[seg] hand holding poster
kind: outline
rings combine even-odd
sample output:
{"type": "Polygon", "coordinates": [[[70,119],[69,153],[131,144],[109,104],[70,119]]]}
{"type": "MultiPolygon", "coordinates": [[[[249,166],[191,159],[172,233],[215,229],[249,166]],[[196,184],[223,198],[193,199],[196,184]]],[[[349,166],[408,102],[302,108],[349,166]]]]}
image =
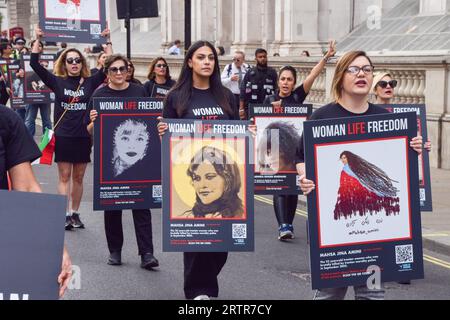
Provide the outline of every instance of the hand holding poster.
{"type": "MultiPolygon", "coordinates": [[[[419,180],[420,202],[421,211],[432,211],[432,199],[431,180],[430,171],[429,152],[425,150],[419,157],[419,180]]],[[[426,109],[425,105],[378,105],[381,107],[385,108],[391,112],[395,113],[416,112],[417,116],[418,126],[418,135],[422,136],[424,142],[428,141],[427,120],[426,113],[426,109]]]]}
{"type": "Polygon", "coordinates": [[[297,149],[300,144],[300,138],[303,132],[303,123],[312,114],[312,105],[288,105],[284,106],[262,105],[254,105],[250,109],[250,118],[254,118],[258,131],[255,147],[255,194],[297,194],[301,193],[298,182],[298,176],[296,168],[297,149]]]}
{"type": "Polygon", "coordinates": [[[105,43],[105,39],[101,35],[102,31],[106,29],[106,12],[104,0],[39,0],[39,23],[45,35],[44,41],[60,42],[83,43],[94,43],[98,44],[105,43]]]}
{"type": "Polygon", "coordinates": [[[144,98],[94,98],[94,107],[98,112],[98,119],[94,128],[94,154],[95,158],[94,177],[94,210],[112,210],[160,208],[162,200],[161,189],[161,147],[159,135],[157,129],[158,118],[161,114],[163,107],[162,99],[144,98]]]}
{"type": "Polygon", "coordinates": [[[27,300],[56,300],[59,296],[59,286],[57,280],[61,270],[64,240],[64,226],[66,206],[66,198],[62,196],[33,193],[11,192],[0,190],[0,267],[0,300],[10,300],[14,299],[27,300]]]}
{"type": "Polygon", "coordinates": [[[316,189],[308,197],[308,214],[310,238],[312,285],[314,289],[364,285],[370,276],[369,267],[376,266],[381,272],[381,282],[399,281],[423,278],[423,265],[417,165],[418,155],[409,145],[411,139],[417,135],[417,124],[416,115],[412,113],[404,113],[328,120],[308,121],[304,123],[305,152],[306,156],[306,176],[316,184],[316,189]]]}
{"type": "Polygon", "coordinates": [[[249,161],[249,148],[251,139],[248,132],[249,122],[235,121],[165,120],[169,127],[163,137],[163,193],[164,197],[163,208],[163,250],[171,252],[207,252],[254,251],[253,178],[253,171],[249,161]]]}

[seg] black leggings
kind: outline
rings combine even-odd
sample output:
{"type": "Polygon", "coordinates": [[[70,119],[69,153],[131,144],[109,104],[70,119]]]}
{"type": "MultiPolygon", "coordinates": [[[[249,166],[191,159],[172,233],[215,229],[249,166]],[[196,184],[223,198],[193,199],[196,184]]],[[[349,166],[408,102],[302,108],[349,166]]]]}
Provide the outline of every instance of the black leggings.
{"type": "Polygon", "coordinates": [[[199,295],[207,295],[211,297],[218,297],[219,290],[218,277],[219,274],[227,260],[228,252],[184,252],[184,287],[185,297],[188,299],[193,299],[199,295]]]}
{"type": "Polygon", "coordinates": [[[298,199],[298,195],[274,195],[273,199],[273,203],[276,217],[279,225],[284,224],[293,224],[293,222],[296,212],[298,199]]]}

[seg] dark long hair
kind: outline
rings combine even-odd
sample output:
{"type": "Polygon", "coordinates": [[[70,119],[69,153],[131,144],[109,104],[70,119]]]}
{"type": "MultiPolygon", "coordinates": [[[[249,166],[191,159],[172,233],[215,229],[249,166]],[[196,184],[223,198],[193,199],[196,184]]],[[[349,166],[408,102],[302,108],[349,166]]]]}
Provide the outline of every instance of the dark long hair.
{"type": "Polygon", "coordinates": [[[221,198],[208,205],[203,204],[196,194],[196,202],[192,210],[195,218],[201,218],[206,216],[204,215],[219,212],[220,212],[223,218],[233,218],[237,215],[241,215],[243,212],[242,200],[238,197],[241,187],[241,176],[238,166],[225,151],[210,146],[206,146],[194,155],[186,174],[194,180],[196,172],[200,164],[206,161],[210,162],[219,176],[221,176],[224,180],[225,189],[221,198]]]}
{"type": "Polygon", "coordinates": [[[295,148],[300,142],[300,137],[294,125],[294,124],[282,122],[273,122],[268,126],[264,129],[262,138],[259,144],[258,149],[258,163],[264,168],[268,167],[264,160],[266,155],[270,155],[272,152],[272,130],[278,130],[279,134],[279,154],[284,160],[287,165],[292,165],[295,169],[296,152],[295,148]]]}
{"type": "Polygon", "coordinates": [[[210,78],[210,88],[211,92],[219,104],[231,117],[233,114],[231,103],[228,99],[227,89],[222,85],[221,80],[219,61],[215,47],[209,41],[198,41],[189,48],[186,54],[179,78],[172,90],[169,93],[167,98],[175,93],[177,97],[175,107],[178,115],[181,119],[186,112],[188,102],[192,96],[193,90],[193,71],[189,66],[188,62],[192,59],[195,52],[205,45],[211,49],[214,56],[215,64],[213,73],[210,78]]]}
{"type": "Polygon", "coordinates": [[[381,193],[385,196],[396,197],[398,190],[392,183],[398,181],[393,180],[381,169],[353,153],[348,151],[341,152],[340,158],[345,155],[347,158],[349,167],[355,174],[362,183],[373,190],[377,191],[381,193]]]}

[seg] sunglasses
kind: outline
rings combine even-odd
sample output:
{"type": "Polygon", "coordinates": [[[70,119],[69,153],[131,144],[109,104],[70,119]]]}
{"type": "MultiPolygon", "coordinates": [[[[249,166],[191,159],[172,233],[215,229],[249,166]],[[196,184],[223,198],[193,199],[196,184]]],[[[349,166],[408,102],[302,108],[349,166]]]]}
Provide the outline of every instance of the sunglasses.
{"type": "Polygon", "coordinates": [[[395,88],[396,87],[398,83],[397,80],[386,81],[382,80],[377,83],[377,87],[378,86],[384,89],[387,88],[388,84],[391,88],[395,88]]]}
{"type": "Polygon", "coordinates": [[[123,66],[122,66],[118,68],[117,67],[113,67],[109,68],[109,71],[112,73],[117,74],[120,70],[120,73],[124,73],[128,71],[127,67],[123,66]]]}
{"type": "Polygon", "coordinates": [[[83,61],[82,60],[81,58],[67,58],[66,61],[66,63],[71,64],[79,64],[83,61]]]}
{"type": "Polygon", "coordinates": [[[168,67],[167,64],[156,64],[155,66],[158,68],[167,68],[168,67]]]}
{"type": "Polygon", "coordinates": [[[347,70],[347,72],[353,75],[358,75],[362,69],[362,72],[367,75],[373,73],[374,69],[374,67],[370,65],[367,65],[362,67],[354,66],[350,66],[347,70]]]}

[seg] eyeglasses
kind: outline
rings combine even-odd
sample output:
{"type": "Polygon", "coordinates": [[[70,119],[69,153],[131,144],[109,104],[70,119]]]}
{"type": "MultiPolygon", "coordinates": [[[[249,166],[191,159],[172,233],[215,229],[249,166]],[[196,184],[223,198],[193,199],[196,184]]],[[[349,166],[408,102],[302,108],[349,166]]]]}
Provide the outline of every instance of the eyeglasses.
{"type": "Polygon", "coordinates": [[[239,62],[242,60],[238,58],[234,58],[233,61],[234,62],[239,62]]]}
{"type": "Polygon", "coordinates": [[[351,67],[347,68],[347,72],[353,75],[358,75],[360,72],[362,70],[364,74],[368,75],[373,73],[374,69],[374,67],[370,65],[366,65],[362,67],[354,66],[349,66],[351,67]]]}
{"type": "Polygon", "coordinates": [[[66,63],[71,64],[80,64],[82,62],[81,58],[67,58],[66,61],[66,63]]]}
{"type": "Polygon", "coordinates": [[[397,80],[386,81],[382,80],[377,83],[377,87],[378,86],[384,89],[388,87],[387,86],[388,84],[391,88],[395,88],[396,87],[398,83],[397,80]]]}
{"type": "Polygon", "coordinates": [[[160,68],[167,68],[168,67],[167,64],[156,64],[155,67],[160,68]]]}
{"type": "Polygon", "coordinates": [[[109,71],[112,73],[117,74],[120,70],[120,73],[124,73],[127,72],[127,67],[123,66],[122,66],[118,68],[117,67],[113,67],[109,68],[109,71]]]}

